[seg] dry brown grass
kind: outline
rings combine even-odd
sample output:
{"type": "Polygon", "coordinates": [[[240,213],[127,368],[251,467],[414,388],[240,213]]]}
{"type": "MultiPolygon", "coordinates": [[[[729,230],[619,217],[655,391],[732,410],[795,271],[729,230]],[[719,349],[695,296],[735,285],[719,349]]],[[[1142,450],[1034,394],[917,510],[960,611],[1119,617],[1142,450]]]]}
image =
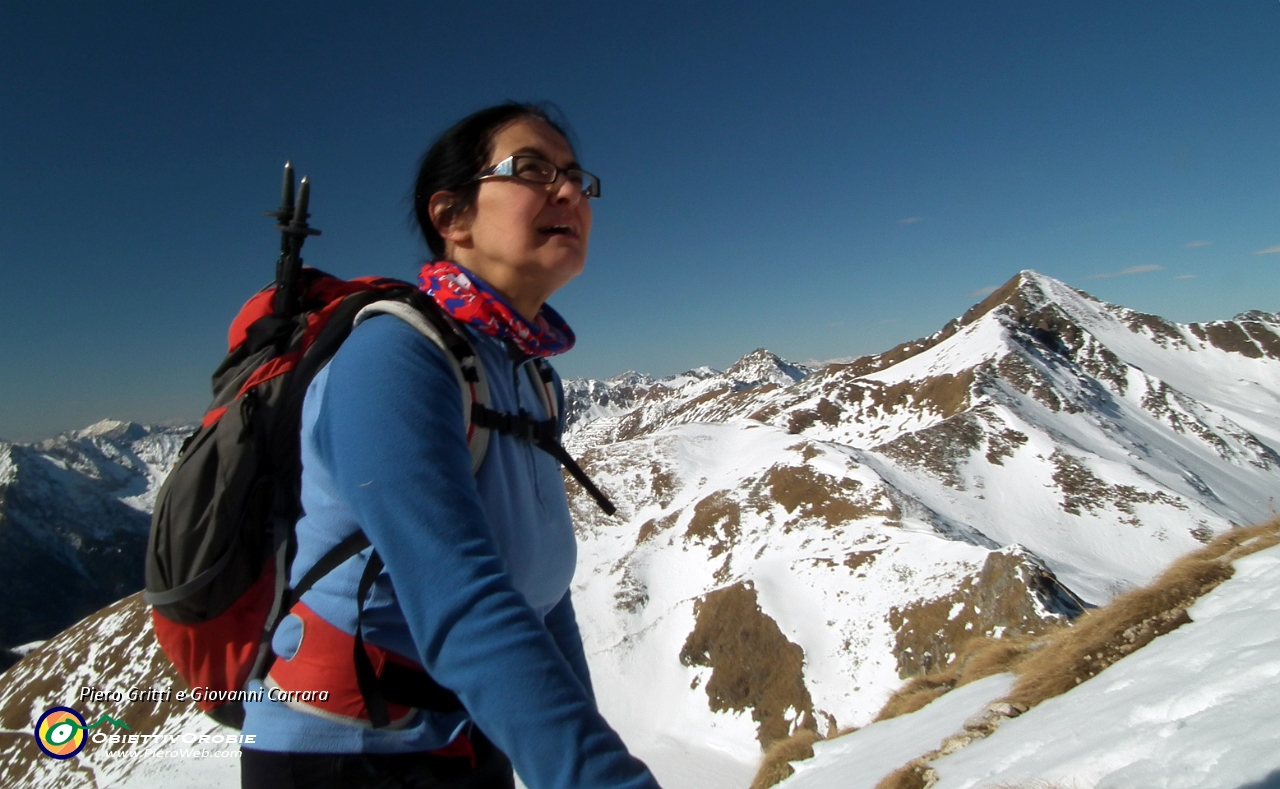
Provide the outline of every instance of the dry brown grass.
{"type": "MultiPolygon", "coordinates": [[[[1209,545],[1179,559],[1149,586],[1124,594],[1105,607],[1081,615],[1073,624],[1060,626],[1043,635],[1002,639],[976,638],[962,645],[952,662],[938,670],[912,679],[889,699],[874,720],[880,721],[916,711],[954,688],[997,674],[1013,671],[1018,677],[1007,699],[1005,716],[1016,715],[1080,684],[1136,649],[1190,621],[1186,611],[1195,601],[1233,575],[1232,561],[1280,543],[1280,518],[1259,526],[1233,529],[1213,540],[1209,545]]],[[[750,789],[766,789],[794,773],[790,762],[813,756],[812,743],[821,738],[804,729],[788,739],[776,742],[766,755],[750,789]]],[[[875,789],[926,789],[938,779],[928,762],[948,751],[944,748],[912,761],[880,780],[875,789]]],[[[1038,781],[1018,787],[1008,786],[999,789],[1060,789],[1055,785],[1038,781]]],[[[999,721],[994,721],[979,737],[996,730],[999,721]]]]}
{"type": "Polygon", "coordinates": [[[1044,636],[1026,636],[1006,639],[975,638],[962,645],[955,659],[943,670],[914,678],[892,695],[878,714],[874,721],[886,720],[919,710],[935,699],[955,688],[986,677],[1012,670],[1041,642],[1044,636]]]}
{"type": "Polygon", "coordinates": [[[1118,597],[1107,606],[1079,617],[1073,626],[1061,628],[1045,636],[1040,649],[1026,655],[1013,668],[1019,677],[1007,700],[1030,707],[1073,688],[1154,639],[1191,621],[1186,611],[1197,599],[1234,575],[1232,563],[1235,559],[1280,543],[1280,523],[1280,519],[1257,527],[1234,529],[1218,537],[1204,548],[1180,558],[1151,584],[1118,597]]]}
{"type": "Polygon", "coordinates": [[[956,674],[953,669],[914,678],[892,695],[872,722],[880,722],[919,710],[935,699],[943,695],[956,687],[956,674]]]}
{"type": "Polygon", "coordinates": [[[776,742],[766,750],[756,774],[749,789],[768,789],[794,773],[790,762],[811,758],[814,754],[812,745],[821,739],[817,732],[807,729],[800,729],[787,738],[776,742]]]}
{"type": "Polygon", "coordinates": [[[694,604],[695,625],[679,655],[683,665],[712,667],[712,673],[704,687],[713,711],[751,711],[752,719],[758,724],[757,737],[765,750],[775,742],[787,739],[792,733],[792,721],[798,719],[798,728],[815,728],[812,700],[803,681],[804,652],[801,647],[789,641],[773,620],[760,609],[755,588],[747,581],[709,592],[694,604]]]}
{"type": "Polygon", "coordinates": [[[975,639],[965,644],[951,663],[935,672],[912,679],[889,699],[876,718],[877,722],[918,710],[952,689],[998,673],[1013,671],[1019,678],[1006,701],[1027,709],[1078,685],[1126,655],[1189,621],[1185,610],[1200,597],[1233,575],[1233,560],[1280,543],[1280,518],[1260,526],[1234,529],[1217,537],[1206,547],[1180,558],[1150,585],[1118,597],[1110,605],[1084,614],[1071,625],[1059,627],[1042,636],[1011,639],[975,639]]]}
{"type": "Polygon", "coordinates": [[[937,779],[936,774],[924,759],[917,759],[894,771],[877,783],[875,789],[928,789],[937,779]]]}

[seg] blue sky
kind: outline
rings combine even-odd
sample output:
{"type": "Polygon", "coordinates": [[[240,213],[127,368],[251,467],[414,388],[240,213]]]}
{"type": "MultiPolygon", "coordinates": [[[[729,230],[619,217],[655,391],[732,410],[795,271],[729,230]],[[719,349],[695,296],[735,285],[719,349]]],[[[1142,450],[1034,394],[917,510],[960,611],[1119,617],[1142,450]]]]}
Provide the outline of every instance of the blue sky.
{"type": "Polygon", "coordinates": [[[507,99],[555,101],[576,131],[580,161],[603,179],[586,273],[551,300],[578,332],[579,346],[556,363],[564,375],[606,377],[630,368],[663,375],[706,364],[721,368],[760,345],[798,361],[875,352],[933,331],[1022,268],[1034,268],[1105,299],[1182,321],[1227,318],[1246,309],[1280,310],[1280,122],[1278,2],[984,2],[960,3],[308,3],[0,3],[0,438],[25,441],[111,417],[149,422],[200,415],[209,400],[208,377],[224,353],[226,326],[242,301],[270,279],[279,242],[263,212],[278,202],[279,167],[289,158],[314,181],[313,224],[325,232],[306,244],[306,262],[340,275],[412,276],[426,251],[408,224],[407,196],[417,160],[434,135],[474,109],[507,99]]]}

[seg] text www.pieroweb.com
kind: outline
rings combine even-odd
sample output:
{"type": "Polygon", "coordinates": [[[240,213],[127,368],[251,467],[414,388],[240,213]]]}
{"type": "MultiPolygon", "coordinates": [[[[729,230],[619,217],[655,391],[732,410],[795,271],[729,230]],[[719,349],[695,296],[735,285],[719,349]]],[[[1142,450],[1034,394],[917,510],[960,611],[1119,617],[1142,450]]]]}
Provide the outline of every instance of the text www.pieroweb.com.
{"type": "Polygon", "coordinates": [[[256,735],[186,734],[112,734],[98,733],[91,736],[93,743],[107,746],[100,754],[112,759],[183,758],[240,758],[239,744],[253,744],[256,735]],[[130,746],[125,748],[115,747],[121,745],[130,746]]]}

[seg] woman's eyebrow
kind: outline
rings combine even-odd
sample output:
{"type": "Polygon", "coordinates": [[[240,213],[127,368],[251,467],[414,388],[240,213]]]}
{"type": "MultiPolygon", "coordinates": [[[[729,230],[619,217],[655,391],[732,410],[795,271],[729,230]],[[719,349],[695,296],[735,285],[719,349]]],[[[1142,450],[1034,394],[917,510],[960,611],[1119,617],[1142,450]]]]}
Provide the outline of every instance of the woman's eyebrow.
{"type": "MultiPolygon", "coordinates": [[[[544,151],[538,148],[530,146],[525,146],[513,152],[511,155],[533,155],[543,159],[554,163],[552,157],[544,151]]],[[[582,169],[576,159],[572,159],[568,164],[560,169],[582,169]]]]}

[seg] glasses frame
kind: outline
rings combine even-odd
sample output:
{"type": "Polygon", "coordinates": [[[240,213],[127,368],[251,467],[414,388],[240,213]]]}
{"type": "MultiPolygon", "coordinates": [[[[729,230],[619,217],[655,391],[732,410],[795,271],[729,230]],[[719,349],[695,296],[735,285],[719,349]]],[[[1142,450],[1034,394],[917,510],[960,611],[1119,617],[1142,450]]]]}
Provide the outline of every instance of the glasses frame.
{"type": "Polygon", "coordinates": [[[544,158],[533,154],[514,154],[484,170],[471,179],[473,183],[499,177],[511,177],[525,182],[547,186],[555,185],[563,173],[568,180],[573,172],[584,175],[581,194],[590,199],[599,198],[601,193],[600,180],[597,176],[578,167],[560,168],[544,158]],[[517,159],[532,159],[546,164],[553,170],[554,174],[552,181],[537,181],[517,174],[515,165],[517,159]]]}

